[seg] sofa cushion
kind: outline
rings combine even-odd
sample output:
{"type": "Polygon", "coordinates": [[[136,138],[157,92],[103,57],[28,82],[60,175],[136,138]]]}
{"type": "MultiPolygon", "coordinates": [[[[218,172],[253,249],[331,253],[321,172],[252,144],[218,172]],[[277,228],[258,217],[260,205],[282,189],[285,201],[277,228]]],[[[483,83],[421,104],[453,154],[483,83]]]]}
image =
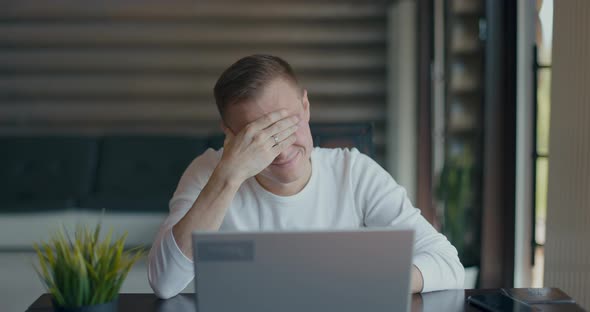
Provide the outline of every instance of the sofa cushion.
{"type": "Polygon", "coordinates": [[[39,204],[38,210],[52,210],[58,208],[69,208],[75,200],[89,193],[96,166],[97,143],[94,138],[70,137],[38,136],[34,137],[0,137],[0,145],[2,149],[0,156],[0,197],[2,201],[0,210],[7,209],[13,210],[19,208],[34,207],[35,203],[39,204]]]}
{"type": "Polygon", "coordinates": [[[204,138],[173,136],[113,136],[104,138],[101,144],[97,181],[94,194],[83,200],[81,208],[104,208],[108,210],[149,211],[159,210],[166,211],[168,201],[171,197],[183,172],[193,159],[205,151],[208,145],[208,139],[204,138]]]}
{"type": "Polygon", "coordinates": [[[372,123],[315,123],[311,125],[311,131],[314,143],[314,145],[329,148],[356,148],[361,152],[371,157],[374,157],[373,128],[372,123]]]}

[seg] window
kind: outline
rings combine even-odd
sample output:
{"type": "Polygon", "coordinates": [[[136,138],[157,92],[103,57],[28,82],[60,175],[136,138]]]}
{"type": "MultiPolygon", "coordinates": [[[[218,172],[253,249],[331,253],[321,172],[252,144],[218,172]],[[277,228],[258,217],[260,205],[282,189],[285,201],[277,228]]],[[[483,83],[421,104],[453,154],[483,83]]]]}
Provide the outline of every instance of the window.
{"type": "Polygon", "coordinates": [[[534,245],[533,287],[542,287],[543,283],[545,228],[547,205],[547,194],[549,159],[549,138],[550,116],[550,96],[552,52],[553,8],[553,0],[538,0],[537,17],[536,51],[534,68],[536,79],[536,93],[534,111],[535,128],[534,132],[535,138],[533,145],[534,149],[534,166],[533,170],[534,178],[533,198],[534,212],[534,245]]]}

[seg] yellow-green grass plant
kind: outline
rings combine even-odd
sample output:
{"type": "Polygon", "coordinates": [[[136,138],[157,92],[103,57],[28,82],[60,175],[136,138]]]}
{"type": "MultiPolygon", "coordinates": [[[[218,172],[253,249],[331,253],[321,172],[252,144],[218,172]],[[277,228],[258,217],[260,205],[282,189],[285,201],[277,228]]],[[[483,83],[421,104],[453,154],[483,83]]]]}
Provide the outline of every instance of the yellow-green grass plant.
{"type": "Polygon", "coordinates": [[[35,243],[33,247],[36,251],[38,257],[40,269],[34,266],[41,280],[53,298],[55,304],[61,307],[70,308],[95,305],[111,302],[117,298],[120,289],[131,268],[145,253],[142,247],[124,250],[124,243],[128,233],[126,233],[113,241],[113,232],[112,227],[104,239],[100,240],[101,223],[92,230],[87,226],[77,226],[73,239],[63,230],[58,231],[46,242],[35,243]]]}

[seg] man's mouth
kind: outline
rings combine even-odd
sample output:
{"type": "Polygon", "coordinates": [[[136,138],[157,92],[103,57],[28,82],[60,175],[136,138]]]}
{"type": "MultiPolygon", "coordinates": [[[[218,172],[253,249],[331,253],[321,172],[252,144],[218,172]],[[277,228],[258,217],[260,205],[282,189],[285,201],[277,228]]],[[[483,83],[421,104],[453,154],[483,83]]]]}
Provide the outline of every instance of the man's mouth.
{"type": "Polygon", "coordinates": [[[282,167],[284,167],[292,163],[296,158],[300,151],[296,150],[286,158],[284,158],[278,161],[273,161],[272,165],[282,167]]]}

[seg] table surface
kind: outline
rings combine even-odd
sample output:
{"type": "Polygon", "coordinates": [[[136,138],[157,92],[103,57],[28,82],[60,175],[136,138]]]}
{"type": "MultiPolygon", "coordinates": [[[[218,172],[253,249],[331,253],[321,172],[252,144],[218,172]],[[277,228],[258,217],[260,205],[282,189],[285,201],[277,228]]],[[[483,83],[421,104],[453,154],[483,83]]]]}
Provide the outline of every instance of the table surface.
{"type": "MultiPolygon", "coordinates": [[[[499,292],[499,289],[475,289],[471,290],[451,290],[412,295],[412,312],[431,311],[481,311],[466,302],[466,298],[471,295],[495,292],[499,292]]],[[[181,294],[170,299],[164,300],[159,299],[153,294],[120,294],[119,301],[119,312],[133,311],[175,312],[190,311],[196,311],[193,294],[181,294]]],[[[569,303],[565,304],[552,304],[532,305],[539,311],[585,311],[576,304],[569,303]]],[[[33,312],[52,311],[51,299],[47,293],[39,297],[27,310],[27,312],[33,312]]]]}

